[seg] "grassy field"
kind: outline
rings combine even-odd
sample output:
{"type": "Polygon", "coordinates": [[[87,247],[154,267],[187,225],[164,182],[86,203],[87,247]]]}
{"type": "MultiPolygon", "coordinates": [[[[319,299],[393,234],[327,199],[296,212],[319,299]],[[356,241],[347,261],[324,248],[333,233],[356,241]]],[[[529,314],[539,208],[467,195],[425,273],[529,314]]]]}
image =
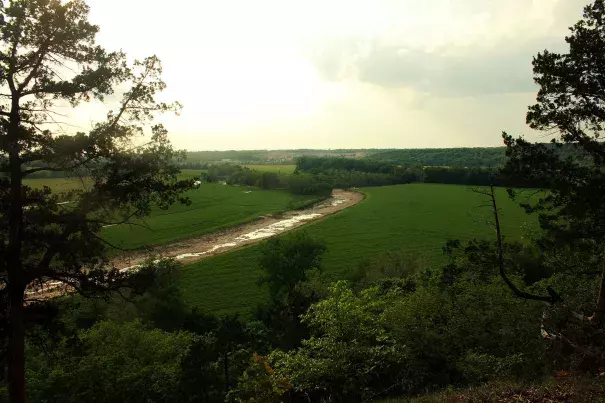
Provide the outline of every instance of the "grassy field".
{"type": "MultiPolygon", "coordinates": [[[[37,178],[35,179],[25,179],[24,184],[36,189],[40,189],[46,185],[56,192],[62,192],[82,187],[91,183],[90,179],[84,178],[37,178]]],[[[179,175],[179,179],[199,178],[200,173],[204,170],[183,169],[179,175]]]]}
{"type": "Polygon", "coordinates": [[[206,171],[207,170],[199,169],[182,169],[178,177],[178,178],[182,180],[185,179],[189,179],[193,178],[197,179],[199,178],[201,173],[206,171]]]}
{"type": "MultiPolygon", "coordinates": [[[[175,205],[167,210],[155,209],[149,217],[135,225],[117,225],[103,230],[104,237],[113,244],[126,249],[165,244],[215,231],[247,222],[260,216],[290,209],[318,199],[310,196],[296,196],[281,190],[264,190],[215,184],[202,184],[199,189],[193,190],[187,194],[192,201],[191,206],[175,205]]],[[[35,188],[50,187],[57,193],[84,186],[90,183],[86,178],[42,178],[25,180],[26,184],[35,188]]],[[[197,178],[201,170],[185,170],[181,170],[180,179],[197,178]]]]}
{"type": "Polygon", "coordinates": [[[246,167],[263,172],[272,172],[284,174],[290,174],[294,172],[296,165],[245,165],[246,167]]]}
{"type": "MultiPolygon", "coordinates": [[[[485,197],[471,192],[465,186],[421,184],[414,184],[364,189],[367,198],[359,204],[326,219],[309,224],[305,228],[309,233],[323,240],[329,248],[324,260],[325,273],[332,279],[345,278],[365,259],[369,259],[384,251],[399,250],[420,257],[429,265],[442,264],[445,259],[440,249],[448,239],[492,238],[495,234],[486,222],[491,219],[490,210],[480,206],[486,202],[485,197]]],[[[223,313],[249,312],[266,298],[266,291],[255,284],[259,274],[256,263],[260,246],[254,245],[245,248],[186,266],[183,271],[182,288],[185,299],[190,305],[223,313]]],[[[526,227],[535,229],[536,223],[508,198],[504,189],[497,189],[504,237],[516,241],[522,238],[526,227]]]]}
{"type": "Polygon", "coordinates": [[[39,178],[35,179],[28,179],[24,180],[24,184],[33,188],[40,189],[46,186],[50,187],[54,192],[62,192],[75,189],[80,188],[87,185],[91,183],[90,179],[84,178],[39,178]]]}
{"type": "Polygon", "coordinates": [[[134,248],[138,247],[164,244],[212,232],[222,228],[233,226],[249,221],[262,215],[287,210],[291,204],[304,200],[315,199],[310,197],[301,198],[284,191],[228,186],[217,184],[203,184],[198,188],[187,193],[192,202],[190,206],[176,205],[167,210],[155,209],[150,216],[144,220],[145,227],[134,225],[120,225],[104,229],[104,237],[111,242],[123,248],[134,248]]]}

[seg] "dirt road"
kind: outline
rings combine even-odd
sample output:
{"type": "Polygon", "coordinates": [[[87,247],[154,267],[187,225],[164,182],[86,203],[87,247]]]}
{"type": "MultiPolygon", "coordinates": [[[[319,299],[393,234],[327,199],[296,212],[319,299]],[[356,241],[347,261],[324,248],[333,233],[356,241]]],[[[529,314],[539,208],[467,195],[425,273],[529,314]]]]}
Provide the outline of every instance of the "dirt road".
{"type": "MultiPolygon", "coordinates": [[[[272,236],[280,234],[335,213],[358,203],[365,197],[356,191],[333,190],[332,197],[307,209],[287,212],[280,216],[265,216],[248,223],[202,236],[171,244],[151,248],[144,252],[139,252],[123,255],[113,262],[118,269],[126,271],[134,269],[151,256],[162,258],[173,258],[183,262],[188,263],[233,250],[249,244],[255,243],[272,236]]],[[[28,299],[43,299],[55,297],[67,291],[64,284],[55,281],[46,283],[37,289],[31,289],[26,292],[28,299]]]]}

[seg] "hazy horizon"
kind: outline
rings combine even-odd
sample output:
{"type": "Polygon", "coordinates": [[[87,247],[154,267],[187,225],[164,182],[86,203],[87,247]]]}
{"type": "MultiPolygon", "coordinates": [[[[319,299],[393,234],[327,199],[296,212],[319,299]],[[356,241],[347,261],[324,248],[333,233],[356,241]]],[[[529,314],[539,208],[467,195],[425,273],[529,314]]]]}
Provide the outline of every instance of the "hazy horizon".
{"type": "Polygon", "coordinates": [[[237,149],[239,148],[231,149],[187,149],[188,152],[210,152],[239,151],[243,152],[248,151],[298,151],[302,150],[319,151],[357,150],[397,150],[408,149],[412,150],[431,149],[445,149],[468,148],[504,148],[504,145],[498,145],[494,146],[478,146],[460,147],[456,146],[452,147],[400,147],[389,147],[381,148],[377,147],[355,148],[342,147],[328,148],[257,148],[237,149]]]}
{"type": "MultiPolygon", "coordinates": [[[[557,51],[567,49],[564,40],[568,27],[580,19],[584,0],[428,0],[421,3],[413,0],[309,1],[303,3],[272,0],[247,1],[239,0],[189,2],[180,0],[169,3],[153,0],[88,0],[91,21],[102,28],[97,41],[108,49],[122,49],[131,57],[141,58],[154,53],[162,60],[167,87],[164,98],[179,101],[185,106],[180,117],[162,116],[175,147],[196,151],[209,150],[411,148],[436,148],[501,146],[500,131],[540,139],[525,124],[526,107],[534,102],[537,89],[532,78],[531,56],[545,49],[557,51]]],[[[74,130],[86,130],[106,113],[106,105],[94,104],[80,107],[74,112],[74,130]]]]}

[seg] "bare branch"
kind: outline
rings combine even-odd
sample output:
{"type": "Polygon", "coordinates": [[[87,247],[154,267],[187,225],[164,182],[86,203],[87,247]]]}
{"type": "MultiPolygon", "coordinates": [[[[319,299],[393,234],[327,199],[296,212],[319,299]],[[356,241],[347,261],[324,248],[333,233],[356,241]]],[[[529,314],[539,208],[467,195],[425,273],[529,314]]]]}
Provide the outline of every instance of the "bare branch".
{"type": "Polygon", "coordinates": [[[50,45],[52,36],[49,36],[46,41],[42,44],[36,53],[36,61],[27,77],[24,80],[19,86],[17,90],[20,93],[28,86],[31,81],[37,74],[39,69],[42,64],[50,45]]]}
{"type": "Polygon", "coordinates": [[[489,197],[491,198],[494,217],[497,237],[498,262],[500,275],[506,284],[517,297],[525,299],[542,301],[552,304],[562,301],[561,297],[548,285],[547,290],[550,296],[543,296],[529,293],[519,290],[513,282],[506,276],[504,265],[502,238],[499,216],[493,185],[490,185],[489,197]]]}

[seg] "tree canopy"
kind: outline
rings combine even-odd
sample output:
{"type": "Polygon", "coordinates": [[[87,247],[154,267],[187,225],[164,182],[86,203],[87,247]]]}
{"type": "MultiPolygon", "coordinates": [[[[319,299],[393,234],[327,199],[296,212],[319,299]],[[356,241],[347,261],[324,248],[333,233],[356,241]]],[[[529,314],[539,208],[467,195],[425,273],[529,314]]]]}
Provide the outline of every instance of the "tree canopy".
{"type": "Polygon", "coordinates": [[[81,0],[63,2],[56,0],[16,0],[0,2],[0,170],[3,175],[0,180],[0,319],[3,351],[7,338],[11,399],[15,402],[25,401],[24,360],[25,290],[49,280],[60,281],[85,294],[121,285],[128,276],[112,267],[107,257],[108,243],[98,234],[102,227],[148,214],[152,205],[167,207],[176,201],[187,202],[180,194],[192,184],[177,180],[178,169],[173,162],[182,155],[171,147],[165,128],[158,124],[145,131],[158,112],[179,111],[180,105],[157,102],[154,96],[165,88],[160,61],[155,55],[129,65],[124,52],[109,52],[94,42],[99,28],[88,21],[89,7],[81,0]],[[95,123],[89,132],[64,133],[54,123],[58,115],[56,107],[67,104],[73,106],[95,99],[108,102],[117,100],[104,121],[95,123]],[[23,180],[34,173],[60,171],[89,177],[92,183],[65,195],[54,194],[48,187],[38,191],[25,185],[23,180]],[[58,203],[66,198],[73,203],[67,205],[58,203]]]}
{"type": "MultiPolygon", "coordinates": [[[[524,203],[528,212],[537,212],[546,235],[542,240],[542,246],[560,250],[585,251],[594,252],[581,254],[578,258],[604,253],[603,244],[605,236],[605,144],[602,140],[605,121],[605,93],[602,88],[605,70],[605,1],[596,0],[584,9],[583,19],[570,28],[570,35],[565,39],[569,46],[569,52],[560,54],[546,50],[535,57],[533,61],[535,82],[540,86],[536,104],[530,106],[526,117],[528,125],[535,129],[557,133],[551,145],[529,142],[521,138],[515,139],[504,132],[508,160],[502,172],[509,177],[522,177],[536,183],[548,191],[532,203],[524,203]],[[561,152],[562,148],[573,152],[561,152]]],[[[601,316],[605,313],[605,275],[596,312],[601,316]]],[[[590,264],[595,265],[594,259],[590,264]]]]}

